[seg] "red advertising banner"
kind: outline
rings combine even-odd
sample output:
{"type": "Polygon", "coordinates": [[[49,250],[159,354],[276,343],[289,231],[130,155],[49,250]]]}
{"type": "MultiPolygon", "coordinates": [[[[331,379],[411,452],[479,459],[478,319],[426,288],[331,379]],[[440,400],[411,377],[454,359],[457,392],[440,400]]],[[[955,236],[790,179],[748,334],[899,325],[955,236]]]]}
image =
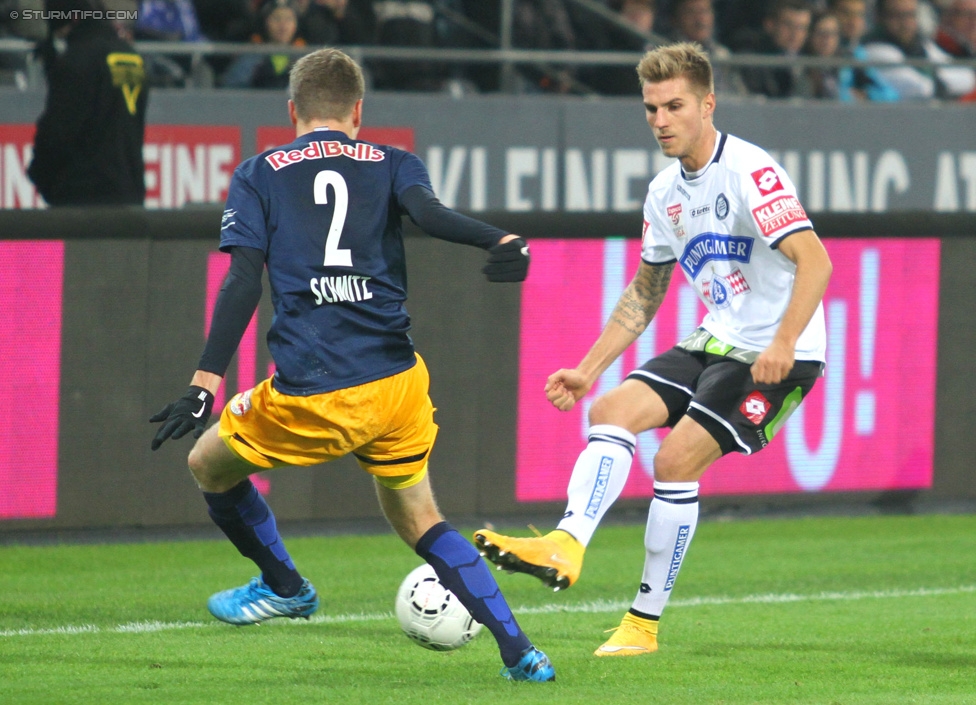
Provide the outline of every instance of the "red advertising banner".
{"type": "Polygon", "coordinates": [[[33,141],[36,130],[33,124],[0,124],[0,208],[9,209],[31,209],[43,207],[44,203],[26,173],[33,156],[33,141]]]}
{"type": "Polygon", "coordinates": [[[223,203],[226,199],[231,177],[240,160],[241,131],[238,126],[151,125],[146,127],[143,152],[145,163],[147,208],[179,208],[188,203],[223,203]]]}
{"type": "MultiPolygon", "coordinates": [[[[928,487],[932,486],[940,244],[937,239],[825,240],[835,269],[824,301],[828,343],[826,373],[769,446],[754,458],[733,454],[720,459],[701,479],[701,494],[724,494],[886,490],[928,487]]],[[[533,243],[532,273],[523,286],[521,321],[516,488],[518,502],[561,501],[576,458],[587,442],[587,412],[594,398],[618,385],[629,372],[692,332],[704,316],[704,307],[683,276],[677,274],[658,314],[638,341],[606,371],[592,392],[569,412],[558,412],[548,403],[543,390],[549,373],[577,365],[595,340],[640,261],[640,240],[608,239],[604,240],[538,240],[533,243]]],[[[641,433],[632,469],[622,497],[652,497],[653,458],[668,429],[641,433]]]]}
{"type": "MultiPolygon", "coordinates": [[[[144,150],[146,194],[146,208],[179,208],[188,203],[224,203],[233,170],[240,161],[241,130],[235,126],[160,125],[148,125],[145,130],[144,150]]],[[[45,205],[25,172],[32,158],[35,126],[27,124],[0,124],[0,208],[39,208],[45,205]]]]}

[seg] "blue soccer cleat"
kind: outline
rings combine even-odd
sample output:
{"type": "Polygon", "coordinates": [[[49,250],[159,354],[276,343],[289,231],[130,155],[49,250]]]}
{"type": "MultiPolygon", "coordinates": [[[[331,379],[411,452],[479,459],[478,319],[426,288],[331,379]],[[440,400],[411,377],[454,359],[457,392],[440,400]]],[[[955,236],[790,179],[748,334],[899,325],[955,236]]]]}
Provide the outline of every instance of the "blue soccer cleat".
{"type": "Polygon", "coordinates": [[[518,663],[513,667],[506,667],[502,669],[500,674],[508,680],[520,681],[546,682],[555,680],[555,670],[549,659],[543,652],[532,646],[524,651],[518,663]]]}
{"type": "Polygon", "coordinates": [[[305,579],[297,595],[288,598],[277,596],[260,578],[254,577],[247,585],[213,594],[208,601],[208,609],[213,616],[222,621],[238,625],[256,624],[276,617],[307,618],[317,610],[319,603],[317,593],[309,581],[305,579]]]}

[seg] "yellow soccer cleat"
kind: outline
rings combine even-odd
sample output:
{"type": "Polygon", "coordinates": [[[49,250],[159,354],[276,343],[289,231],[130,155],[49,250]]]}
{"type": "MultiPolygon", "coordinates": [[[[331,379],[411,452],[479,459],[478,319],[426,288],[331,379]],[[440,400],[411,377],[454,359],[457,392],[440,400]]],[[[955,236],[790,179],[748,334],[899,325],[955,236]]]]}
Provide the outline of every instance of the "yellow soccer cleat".
{"type": "Polygon", "coordinates": [[[581,571],[585,547],[570,534],[557,529],[544,536],[529,538],[508,537],[486,529],[474,533],[474,540],[482,555],[501,569],[533,575],[556,591],[565,590],[576,582],[581,571]]]}
{"type": "Polygon", "coordinates": [[[593,654],[598,657],[613,656],[635,656],[652,653],[658,650],[657,635],[659,623],[655,620],[644,619],[628,613],[623,618],[619,627],[613,629],[614,633],[609,640],[599,647],[593,654]]]}

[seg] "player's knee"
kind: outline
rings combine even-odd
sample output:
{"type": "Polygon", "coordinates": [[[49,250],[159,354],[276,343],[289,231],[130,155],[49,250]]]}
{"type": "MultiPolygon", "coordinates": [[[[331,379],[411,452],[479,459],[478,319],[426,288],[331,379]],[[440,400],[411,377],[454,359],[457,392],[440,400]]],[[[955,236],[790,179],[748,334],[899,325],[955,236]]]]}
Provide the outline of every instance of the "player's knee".
{"type": "Polygon", "coordinates": [[[233,486],[237,482],[225,477],[226,473],[219,473],[211,455],[206,452],[203,444],[198,442],[191,450],[187,460],[189,469],[197,484],[202,490],[210,492],[223,491],[228,488],[227,485],[233,486]]]}
{"type": "Polygon", "coordinates": [[[618,404],[614,402],[613,396],[609,394],[598,396],[593,402],[589,411],[589,425],[609,424],[622,425],[621,411],[618,404]]]}
{"type": "Polygon", "coordinates": [[[209,478],[208,465],[205,460],[205,457],[198,444],[190,450],[187,461],[190,472],[199,485],[204,486],[209,478]]]}
{"type": "Polygon", "coordinates": [[[696,469],[691,464],[686,454],[678,447],[665,441],[654,458],[654,480],[662,482],[677,482],[694,481],[697,477],[696,469]]]}

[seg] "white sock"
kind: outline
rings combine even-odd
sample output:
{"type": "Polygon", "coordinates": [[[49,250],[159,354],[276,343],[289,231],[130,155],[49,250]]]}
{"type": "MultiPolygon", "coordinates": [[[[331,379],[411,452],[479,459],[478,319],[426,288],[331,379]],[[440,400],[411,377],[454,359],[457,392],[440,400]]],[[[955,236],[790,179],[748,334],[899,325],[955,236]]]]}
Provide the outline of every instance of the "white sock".
{"type": "Polygon", "coordinates": [[[628,431],[618,426],[604,424],[592,426],[589,430],[588,444],[577,460],[567,489],[568,501],[565,515],[556,528],[567,531],[585,546],[589,543],[602,517],[619,496],[628,478],[636,446],[636,437],[628,431]]]}
{"type": "Polygon", "coordinates": [[[662,482],[654,481],[655,496],[651,502],[645,536],[646,554],[640,589],[633,603],[633,610],[656,618],[660,617],[670,595],[683,559],[694,534],[697,523],[699,507],[698,496],[699,482],[662,482]]]}

